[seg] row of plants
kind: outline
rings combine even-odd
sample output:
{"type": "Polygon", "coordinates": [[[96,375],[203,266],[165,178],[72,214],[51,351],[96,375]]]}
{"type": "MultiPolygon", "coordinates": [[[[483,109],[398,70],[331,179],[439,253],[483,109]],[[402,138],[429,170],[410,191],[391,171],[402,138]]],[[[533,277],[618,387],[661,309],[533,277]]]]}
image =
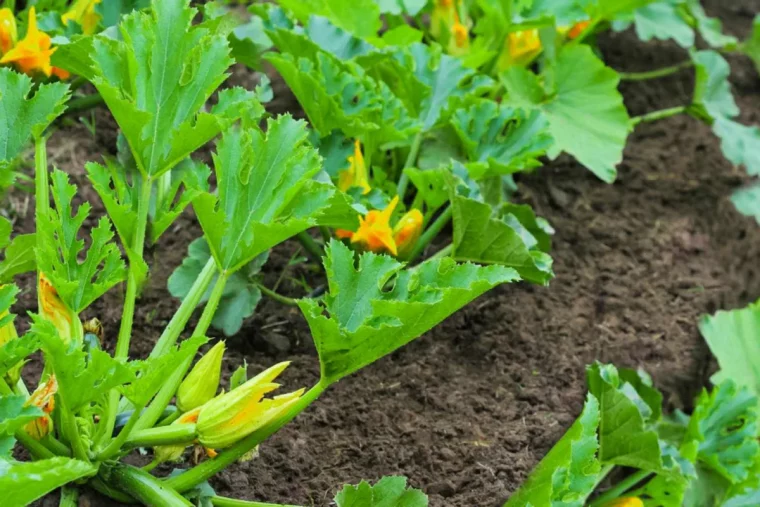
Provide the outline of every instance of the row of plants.
{"type": "MultiPolygon", "coordinates": [[[[9,185],[33,158],[36,233],[13,236],[10,220],[0,220],[0,283],[0,481],[11,505],[23,505],[61,486],[61,505],[70,505],[85,485],[117,500],[155,505],[254,505],[216,496],[206,481],[234,462],[251,458],[257,446],[308,407],[327,387],[413,340],[492,287],[520,280],[546,285],[552,277],[551,226],[528,207],[511,201],[517,173],[537,170],[545,160],[566,151],[605,182],[613,182],[628,134],[636,123],[687,113],[712,126],[728,158],[756,175],[759,167],[754,154],[760,130],[735,122],[739,112],[730,91],[728,65],[721,52],[743,51],[754,57],[758,42],[733,40],[694,1],[502,2],[320,0],[251,5],[249,18],[219,2],[206,3],[201,18],[186,0],[38,2],[18,14],[8,0],[0,15],[0,105],[0,169],[9,185]],[[193,365],[212,325],[231,336],[263,295],[300,308],[310,327],[322,373],[316,385],[271,397],[286,363],[277,364],[249,379],[244,365],[229,379],[229,391],[218,394],[224,344],[216,343],[193,365]],[[78,190],[65,173],[48,168],[45,141],[58,117],[104,102],[119,126],[118,156],[86,164],[87,176],[107,212],[85,237],[90,204],[72,205],[78,190]],[[181,303],[146,360],[129,357],[136,305],[150,271],[145,254],[190,206],[203,232],[168,284],[181,303]],[[687,62],[641,74],[620,74],[604,65],[594,41],[598,33],[632,24],[642,39],[673,38],[688,50],[687,62]],[[294,237],[326,273],[325,294],[293,300],[265,287],[258,275],[271,249],[294,237]],[[620,79],[653,78],[694,67],[697,79],[691,104],[630,119],[617,88],[620,79]],[[277,70],[299,101],[309,121],[268,115],[262,105],[272,98],[266,79],[254,90],[221,87],[235,61],[259,70],[265,61],[277,70]],[[102,349],[97,322],[82,323],[79,315],[124,281],[124,310],[113,356],[102,349]],[[18,292],[13,276],[36,269],[39,305],[27,332],[18,337],[11,308],[18,292]],[[161,462],[182,460],[190,447],[208,456],[167,478],[150,473],[161,462]],[[25,360],[40,349],[46,364],[37,388],[30,390],[20,376],[25,360]],[[153,462],[141,469],[123,461],[137,449],[152,449],[153,462]],[[215,140],[211,168],[191,156],[215,140]],[[11,456],[18,441],[33,459],[19,462],[11,456]],[[184,333],[197,307],[202,309],[196,328],[184,333]],[[696,51],[695,32],[713,49],[696,51]],[[418,263],[437,238],[436,252],[418,263]],[[441,233],[451,224],[451,243],[441,233]]],[[[581,417],[508,505],[582,505],[616,465],[638,470],[595,500],[600,505],[633,495],[653,505],[679,505],[703,470],[728,482],[720,498],[742,495],[757,453],[756,395],[730,377],[699,398],[693,415],[663,418],[661,397],[644,374],[600,364],[589,367],[589,397],[581,417]]],[[[426,505],[427,499],[400,478],[345,487],[336,497],[337,505],[371,505],[394,498],[392,505],[426,505]]]]}

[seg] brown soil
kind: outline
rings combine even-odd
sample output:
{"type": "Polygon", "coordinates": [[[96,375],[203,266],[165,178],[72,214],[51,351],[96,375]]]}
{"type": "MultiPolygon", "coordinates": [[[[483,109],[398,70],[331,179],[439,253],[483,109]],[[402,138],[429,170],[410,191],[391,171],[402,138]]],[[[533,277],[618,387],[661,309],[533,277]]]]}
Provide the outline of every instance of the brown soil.
{"type": "MultiPolygon", "coordinates": [[[[327,506],[341,484],[401,473],[429,494],[432,506],[500,506],[579,414],[585,393],[584,366],[596,359],[648,371],[664,391],[668,408],[687,408],[705,380],[712,361],[695,325],[700,314],[745,303],[760,294],[760,272],[756,269],[760,245],[760,227],[735,213],[727,197],[746,178],[723,157],[709,128],[685,116],[638,127],[630,138],[617,183],[605,186],[567,156],[520,180],[521,197],[557,229],[553,251],[557,276],[548,289],[522,284],[495,289],[408,346],[334,386],[304,414],[261,446],[259,458],[234,466],[211,481],[217,493],[243,499],[327,506]]],[[[283,378],[287,389],[310,385],[318,379],[318,365],[305,321],[297,310],[266,300],[239,334],[228,341],[225,378],[245,359],[254,373],[283,358],[294,362],[283,378]]],[[[149,254],[153,275],[141,301],[132,342],[132,354],[146,356],[177,305],[165,289],[166,278],[181,261],[188,243],[200,233],[188,212],[149,254]]],[[[99,200],[86,185],[82,164],[114,149],[114,123],[99,111],[95,138],[79,125],[66,128],[53,138],[50,159],[82,185],[82,193],[100,213],[99,200]]],[[[639,43],[632,33],[605,36],[601,44],[607,62],[614,68],[629,71],[646,70],[682,61],[686,53],[669,43],[639,43]]],[[[694,78],[685,72],[666,79],[621,85],[632,115],[687,102],[694,78]]],[[[734,91],[746,122],[760,123],[760,81],[748,58],[731,57],[734,91]]],[[[283,292],[298,296],[304,294],[296,279],[321,283],[305,266],[285,267],[298,245],[289,243],[277,249],[265,270],[270,285],[284,274],[283,292]]],[[[727,31],[745,37],[760,3],[744,1],[725,6],[714,0],[709,11],[724,20],[727,31]]],[[[86,313],[103,319],[112,348],[120,317],[121,295],[114,290],[86,313]]],[[[24,278],[19,313],[37,307],[30,277],[24,278]]],[[[275,110],[293,110],[296,106],[280,85],[275,110]]],[[[23,231],[33,227],[31,211],[18,220],[23,231]]],[[[27,195],[13,194],[14,209],[22,211],[27,195]]],[[[39,374],[39,362],[25,368],[30,382],[39,374]]],[[[233,80],[251,82],[251,75],[237,69],[233,80]]],[[[111,504],[91,494],[89,506],[111,504]]]]}

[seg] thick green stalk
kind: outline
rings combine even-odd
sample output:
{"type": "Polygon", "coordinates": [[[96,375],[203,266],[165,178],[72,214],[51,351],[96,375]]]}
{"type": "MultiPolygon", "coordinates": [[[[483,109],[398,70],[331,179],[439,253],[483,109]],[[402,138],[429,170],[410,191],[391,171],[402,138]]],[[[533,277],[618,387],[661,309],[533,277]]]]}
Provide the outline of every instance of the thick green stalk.
{"type": "Polygon", "coordinates": [[[632,125],[634,126],[644,122],[651,122],[663,119],[687,112],[687,106],[678,106],[670,108],[651,112],[643,115],[632,117],[630,120],[632,125]]]}
{"type": "Polygon", "coordinates": [[[314,262],[321,264],[323,254],[324,254],[323,250],[311,236],[307,231],[302,231],[296,235],[297,240],[299,241],[309,257],[314,262]]]}
{"type": "Polygon", "coordinates": [[[165,484],[179,492],[183,492],[193,488],[198,484],[206,480],[233,463],[256,446],[265,440],[298,415],[320,396],[328,386],[320,382],[308,391],[279,419],[255,431],[231,447],[223,451],[216,457],[203,463],[180,475],[165,480],[165,484]]]}
{"type": "MultiPolygon", "coordinates": [[[[137,266],[130,264],[129,273],[120,329],[114,355],[115,359],[126,359],[128,355],[133,323],[136,301],[138,290],[137,266]]],[[[144,247],[152,185],[152,179],[144,178],[141,183],[140,194],[138,199],[137,220],[133,241],[130,247],[137,257],[142,257],[144,247]]]]}
{"type": "Polygon", "coordinates": [[[176,342],[212,281],[217,271],[216,264],[212,256],[207,262],[177,311],[159,338],[150,355],[150,358],[159,357],[167,353],[176,342]]]}
{"type": "Polygon", "coordinates": [[[409,257],[408,262],[414,261],[424,250],[427,245],[438,235],[451,219],[453,214],[452,207],[449,205],[427,229],[422,235],[417,242],[414,249],[409,257]]]}
{"type": "Polygon", "coordinates": [[[140,417],[143,406],[135,409],[127,422],[116,437],[111,440],[107,447],[98,453],[97,460],[102,461],[109,459],[118,453],[132,432],[140,417]]]}
{"type": "Polygon", "coordinates": [[[78,507],[79,494],[79,490],[74,486],[65,486],[61,488],[61,495],[59,505],[59,507],[78,507]]]}
{"type": "Polygon", "coordinates": [[[193,333],[193,336],[205,336],[210,326],[219,304],[223,295],[226,284],[229,278],[230,274],[226,272],[220,272],[211,294],[198,323],[193,333]]]}
{"type": "Polygon", "coordinates": [[[653,474],[651,471],[640,470],[630,475],[596,498],[589,505],[589,507],[600,507],[612,500],[616,499],[635,486],[646,479],[653,474]]]}
{"type": "Polygon", "coordinates": [[[73,456],[78,459],[89,463],[90,459],[88,451],[79,433],[75,415],[66,405],[64,399],[59,397],[58,408],[61,414],[62,434],[71,446],[73,456]]]}
{"type": "Polygon", "coordinates": [[[49,178],[46,149],[46,139],[42,136],[35,140],[35,219],[37,224],[42,223],[42,220],[47,216],[49,208],[49,178]]]}
{"type": "Polygon", "coordinates": [[[619,72],[619,76],[621,80],[627,80],[632,81],[654,79],[671,75],[679,71],[693,66],[693,60],[688,60],[675,65],[649,71],[641,72],[619,72]]]}
{"type": "Polygon", "coordinates": [[[133,496],[144,504],[154,507],[170,507],[187,506],[192,507],[191,503],[177,492],[141,469],[120,463],[109,462],[102,465],[100,475],[104,481],[133,496]]]}
{"type": "Polygon", "coordinates": [[[131,447],[153,447],[157,445],[174,445],[187,443],[189,445],[196,437],[196,428],[195,424],[174,424],[170,425],[132,432],[124,445],[131,447]]]}
{"type": "MultiPolygon", "coordinates": [[[[421,145],[423,135],[421,131],[416,136],[413,141],[411,148],[403,169],[406,169],[411,167],[416,163],[421,145]]],[[[397,194],[401,200],[403,200],[408,186],[409,178],[405,171],[402,170],[402,172],[397,185],[397,194]]]]}
{"type": "Polygon", "coordinates": [[[66,114],[73,114],[88,110],[104,103],[104,100],[99,93],[93,93],[93,94],[71,99],[67,105],[66,114]]]}
{"type": "Polygon", "coordinates": [[[96,476],[97,477],[91,479],[87,484],[101,494],[119,502],[127,504],[133,504],[137,502],[132,497],[114,488],[110,485],[103,482],[103,480],[96,476]]]}
{"type": "Polygon", "coordinates": [[[284,504],[276,504],[260,502],[240,500],[218,496],[213,496],[211,500],[212,505],[219,507],[301,507],[299,506],[284,504]]]}

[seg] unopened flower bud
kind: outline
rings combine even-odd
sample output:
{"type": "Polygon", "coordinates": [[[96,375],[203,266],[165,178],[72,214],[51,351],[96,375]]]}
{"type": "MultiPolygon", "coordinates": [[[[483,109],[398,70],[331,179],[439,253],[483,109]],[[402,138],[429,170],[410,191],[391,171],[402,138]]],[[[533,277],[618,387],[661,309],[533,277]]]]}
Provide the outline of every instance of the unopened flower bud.
{"type": "Polygon", "coordinates": [[[399,257],[404,258],[410,254],[414,248],[422,232],[424,220],[422,213],[417,209],[412,209],[402,216],[398,223],[393,227],[393,238],[396,244],[399,257]]]}
{"type": "Polygon", "coordinates": [[[61,339],[67,344],[73,339],[81,343],[83,336],[83,327],[78,315],[65,304],[59,296],[55,288],[45,275],[40,273],[39,279],[38,298],[38,303],[41,315],[47,320],[53,323],[57,330],[61,339]]]}
{"type": "Polygon", "coordinates": [[[219,342],[210,349],[196,364],[180,385],[177,392],[177,406],[181,412],[186,412],[202,405],[213,398],[218,389],[225,346],[224,342],[219,342]]]}
{"type": "Polygon", "coordinates": [[[52,430],[53,424],[52,420],[49,414],[54,410],[55,404],[55,395],[58,389],[57,381],[55,376],[51,375],[45,383],[40,384],[25,403],[25,406],[35,406],[41,409],[44,413],[44,415],[26,424],[25,430],[33,439],[40,440],[52,430]]]}

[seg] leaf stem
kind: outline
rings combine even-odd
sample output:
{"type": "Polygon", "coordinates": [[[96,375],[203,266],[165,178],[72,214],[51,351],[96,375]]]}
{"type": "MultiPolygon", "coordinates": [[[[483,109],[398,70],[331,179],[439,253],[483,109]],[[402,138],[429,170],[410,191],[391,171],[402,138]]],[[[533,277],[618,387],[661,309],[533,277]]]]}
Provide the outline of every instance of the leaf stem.
{"type": "Polygon", "coordinates": [[[149,357],[151,358],[160,357],[167,353],[176,342],[187,323],[203,297],[217,272],[217,266],[212,256],[207,262],[198,277],[193,284],[190,290],[183,300],[180,306],[159,338],[149,357]]]}
{"type": "Polygon", "coordinates": [[[193,336],[205,336],[212,322],[220,302],[223,296],[227,281],[228,281],[230,274],[225,271],[220,272],[211,294],[198,323],[193,333],[193,336]]]}
{"type": "Polygon", "coordinates": [[[406,160],[399,180],[397,186],[397,194],[401,200],[403,200],[408,186],[409,180],[408,176],[404,170],[411,167],[416,163],[421,145],[423,134],[421,131],[415,137],[411,146],[409,154],[406,160]]]}
{"type": "Polygon", "coordinates": [[[104,100],[98,92],[81,97],[72,99],[67,104],[66,114],[73,114],[88,110],[104,103],[104,100]]]}
{"type": "Polygon", "coordinates": [[[293,419],[304,410],[320,396],[328,386],[321,381],[308,391],[282,416],[277,420],[255,431],[229,448],[223,451],[213,459],[206,461],[182,474],[164,480],[164,484],[180,492],[186,491],[206,480],[233,463],[293,419]]]}
{"type": "Polygon", "coordinates": [[[113,438],[105,449],[98,453],[97,460],[99,461],[103,461],[116,455],[127,440],[140,417],[144,406],[140,407],[135,409],[127,422],[116,437],[113,438]]]}
{"type": "Polygon", "coordinates": [[[320,247],[307,231],[302,231],[295,236],[301,244],[312,261],[321,265],[322,261],[322,256],[324,255],[323,248],[320,247]]]}
{"type": "Polygon", "coordinates": [[[621,80],[634,81],[653,79],[671,75],[679,71],[693,66],[693,60],[688,60],[678,64],[644,72],[620,72],[618,73],[621,80]]]}
{"type": "Polygon", "coordinates": [[[35,219],[38,229],[48,213],[49,209],[49,180],[46,147],[46,138],[41,136],[35,140],[35,219]]]}
{"type": "Polygon", "coordinates": [[[131,432],[133,433],[126,440],[125,445],[131,447],[153,447],[157,445],[174,445],[187,443],[189,445],[196,437],[196,428],[195,424],[173,424],[171,425],[131,432]]]}
{"type": "Polygon", "coordinates": [[[613,487],[606,491],[589,504],[589,507],[599,507],[612,500],[617,498],[653,474],[651,471],[644,470],[640,470],[625,478],[613,487]]]}
{"type": "Polygon", "coordinates": [[[164,483],[155,478],[147,472],[132,466],[116,462],[110,462],[102,464],[100,475],[107,482],[115,486],[120,490],[128,493],[146,505],[157,507],[170,507],[185,506],[192,507],[191,503],[172,488],[166,487],[164,483]]]}
{"type": "Polygon", "coordinates": [[[61,495],[59,505],[59,507],[77,507],[79,498],[79,490],[74,486],[67,486],[69,485],[61,487],[61,495]]]}
{"type": "Polygon", "coordinates": [[[219,496],[214,496],[210,498],[212,505],[219,507],[300,507],[295,505],[283,504],[275,504],[262,502],[248,501],[235,499],[219,496]]]}
{"type": "Polygon", "coordinates": [[[298,306],[298,300],[296,299],[284,296],[268,288],[264,284],[260,283],[256,285],[262,293],[268,297],[283,304],[290,306],[298,306]]]}
{"type": "Polygon", "coordinates": [[[62,433],[69,442],[74,457],[90,464],[90,457],[79,432],[74,413],[67,407],[63,397],[59,397],[58,407],[61,412],[62,433]]]}
{"type": "Polygon", "coordinates": [[[414,249],[409,257],[408,262],[414,261],[424,250],[429,243],[438,235],[451,219],[453,213],[451,205],[448,205],[444,210],[427,229],[422,235],[417,242],[414,249]]]}
{"type": "Polygon", "coordinates": [[[687,112],[687,106],[678,106],[674,107],[655,111],[638,116],[633,117],[630,119],[631,125],[635,126],[640,123],[651,122],[663,119],[687,112]]]}

